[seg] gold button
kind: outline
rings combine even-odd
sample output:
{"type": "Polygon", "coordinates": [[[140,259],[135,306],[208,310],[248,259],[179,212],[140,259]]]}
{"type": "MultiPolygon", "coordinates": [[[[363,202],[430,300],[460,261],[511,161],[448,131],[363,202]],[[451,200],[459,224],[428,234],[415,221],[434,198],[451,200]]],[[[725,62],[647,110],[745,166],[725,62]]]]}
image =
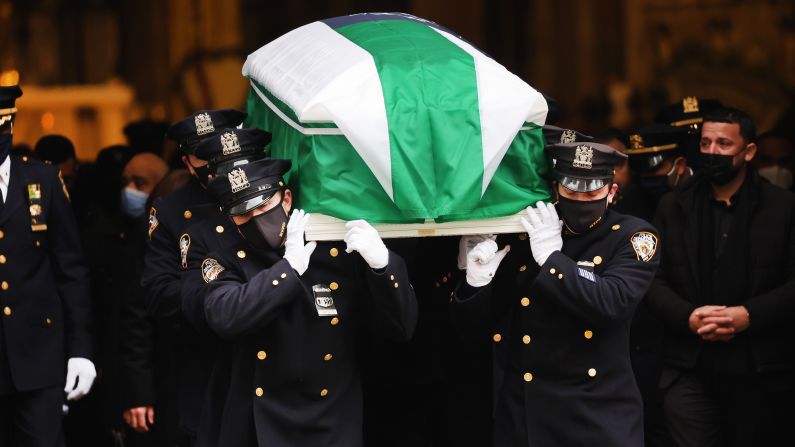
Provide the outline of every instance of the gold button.
{"type": "Polygon", "coordinates": [[[319,396],[324,397],[328,395],[328,390],[326,389],[322,389],[319,396]]]}
{"type": "Polygon", "coordinates": [[[593,263],[596,265],[600,265],[602,262],[602,257],[597,255],[593,259],[593,263]]]}
{"type": "Polygon", "coordinates": [[[329,353],[329,354],[324,355],[323,359],[325,360],[323,361],[330,361],[333,357],[333,355],[329,353]]]}
{"type": "Polygon", "coordinates": [[[237,256],[242,259],[246,257],[246,252],[244,250],[240,250],[237,252],[237,256]]]}
{"type": "Polygon", "coordinates": [[[522,265],[519,267],[519,271],[522,272],[526,271],[527,268],[526,265],[522,265]]]}
{"type": "Polygon", "coordinates": [[[257,387],[255,390],[255,393],[257,397],[262,397],[264,393],[264,391],[261,387],[257,387]]]}
{"type": "Polygon", "coordinates": [[[523,377],[525,382],[530,382],[533,380],[533,376],[532,373],[526,372],[523,377]]]}
{"type": "Polygon", "coordinates": [[[436,288],[440,287],[440,283],[438,282],[436,282],[435,285],[435,287],[438,287],[436,288]]]}
{"type": "Polygon", "coordinates": [[[330,321],[330,324],[333,325],[333,326],[338,324],[339,323],[339,319],[337,317],[333,317],[330,321]]]}
{"type": "Polygon", "coordinates": [[[529,345],[531,341],[531,337],[528,335],[524,335],[522,338],[523,343],[527,345],[528,343],[529,345]]]}
{"type": "Polygon", "coordinates": [[[334,282],[331,282],[329,286],[330,289],[333,290],[337,290],[339,286],[338,283],[334,282]]]}
{"type": "Polygon", "coordinates": [[[527,240],[528,237],[527,234],[523,233],[518,236],[519,240],[523,240],[521,241],[527,240]]]}
{"type": "Polygon", "coordinates": [[[555,268],[551,268],[549,272],[554,275],[556,273],[556,269],[555,268]]]}
{"type": "Polygon", "coordinates": [[[283,273],[279,276],[283,279],[287,278],[287,274],[285,273],[283,273]]]}
{"type": "Polygon", "coordinates": [[[185,210],[187,211],[184,211],[183,215],[185,219],[190,219],[192,216],[192,212],[189,210],[185,210]]]}
{"type": "Polygon", "coordinates": [[[7,260],[6,256],[4,255],[0,255],[0,264],[5,264],[7,260]]]}
{"type": "Polygon", "coordinates": [[[584,332],[584,336],[585,338],[590,340],[593,336],[593,332],[591,330],[587,330],[584,332]]]}
{"type": "Polygon", "coordinates": [[[500,342],[502,338],[501,334],[497,333],[493,335],[493,341],[496,343],[500,342]]]}
{"type": "Polygon", "coordinates": [[[267,356],[266,352],[264,351],[259,351],[257,354],[257,358],[260,360],[265,360],[267,356]]]}
{"type": "Polygon", "coordinates": [[[2,288],[2,290],[8,290],[9,286],[9,283],[6,281],[2,281],[2,283],[0,283],[0,288],[2,288]]]}
{"type": "Polygon", "coordinates": [[[6,306],[3,310],[4,315],[9,316],[11,315],[12,311],[10,307],[6,306]]]}
{"type": "Polygon", "coordinates": [[[215,229],[217,233],[223,233],[224,231],[224,227],[221,225],[217,225],[215,229]]]}
{"type": "Polygon", "coordinates": [[[561,280],[562,280],[564,276],[561,272],[561,274],[558,274],[558,279],[561,280]]]}
{"type": "Polygon", "coordinates": [[[597,373],[597,372],[595,368],[590,368],[588,371],[588,376],[593,377],[595,377],[597,373]]]}
{"type": "Polygon", "coordinates": [[[4,236],[4,232],[0,230],[0,238],[1,240],[4,236]]]}
{"type": "Polygon", "coordinates": [[[611,227],[613,231],[616,231],[620,229],[621,227],[621,225],[617,224],[611,227]]]}
{"type": "Polygon", "coordinates": [[[339,253],[339,250],[336,248],[331,248],[329,252],[330,256],[335,257],[337,257],[339,253]]]}
{"type": "Polygon", "coordinates": [[[520,302],[523,307],[525,307],[529,306],[530,302],[530,299],[527,297],[523,297],[520,302]]]}
{"type": "Polygon", "coordinates": [[[399,286],[399,285],[396,281],[394,284],[394,288],[398,288],[399,286]]]}
{"type": "Polygon", "coordinates": [[[52,324],[52,320],[50,318],[46,318],[45,322],[47,326],[50,326],[52,324]]]}
{"type": "Polygon", "coordinates": [[[41,245],[40,241],[36,240],[35,242],[35,246],[38,247],[42,246],[41,245]]]}
{"type": "Polygon", "coordinates": [[[390,280],[394,281],[395,278],[394,275],[390,275],[390,280]]]}
{"type": "Polygon", "coordinates": [[[448,278],[445,276],[444,277],[443,276],[441,280],[443,283],[447,283],[448,282],[448,278]]]}
{"type": "Polygon", "coordinates": [[[26,156],[22,156],[22,160],[23,162],[27,162],[28,161],[28,157],[26,156]]]}
{"type": "Polygon", "coordinates": [[[273,286],[278,286],[279,282],[278,280],[273,280],[272,282],[273,286]]]}

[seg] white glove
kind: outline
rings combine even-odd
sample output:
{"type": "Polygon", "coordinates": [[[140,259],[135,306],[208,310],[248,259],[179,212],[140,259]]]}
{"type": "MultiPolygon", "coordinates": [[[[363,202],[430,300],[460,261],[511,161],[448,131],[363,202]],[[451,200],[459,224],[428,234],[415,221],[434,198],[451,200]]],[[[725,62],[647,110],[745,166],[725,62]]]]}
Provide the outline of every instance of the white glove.
{"type": "Polygon", "coordinates": [[[533,209],[533,206],[528,206],[526,210],[529,220],[522,218],[521,222],[528,234],[532,255],[539,266],[543,265],[551,254],[562,249],[563,243],[561,233],[563,223],[559,219],[555,208],[553,204],[544,204],[541,200],[536,203],[537,209],[533,209]]]}
{"type": "Polygon", "coordinates": [[[490,239],[496,241],[496,235],[466,235],[461,237],[459,243],[458,262],[457,260],[459,270],[465,270],[467,266],[467,254],[479,243],[485,240],[490,239]]]}
{"type": "Polygon", "coordinates": [[[310,215],[299,209],[293,211],[287,225],[287,234],[285,244],[285,252],[284,257],[300,277],[307,270],[310,258],[317,245],[315,241],[309,242],[304,245],[304,238],[305,228],[310,216],[310,215]]]}
{"type": "Polygon", "coordinates": [[[347,245],[345,252],[350,253],[356,250],[373,270],[384,269],[388,264],[389,258],[388,251],[379,234],[371,225],[364,220],[354,220],[346,223],[347,232],[344,239],[347,245]]]}
{"type": "Polygon", "coordinates": [[[500,263],[510,250],[510,245],[506,245],[502,250],[497,251],[498,246],[494,240],[487,239],[477,244],[467,255],[466,282],[473,287],[481,287],[490,283],[500,263]]]}
{"type": "Polygon", "coordinates": [[[78,400],[88,394],[96,377],[96,372],[94,364],[89,359],[78,357],[73,357],[68,360],[67,369],[66,383],[64,391],[67,393],[67,400],[78,400]]]}

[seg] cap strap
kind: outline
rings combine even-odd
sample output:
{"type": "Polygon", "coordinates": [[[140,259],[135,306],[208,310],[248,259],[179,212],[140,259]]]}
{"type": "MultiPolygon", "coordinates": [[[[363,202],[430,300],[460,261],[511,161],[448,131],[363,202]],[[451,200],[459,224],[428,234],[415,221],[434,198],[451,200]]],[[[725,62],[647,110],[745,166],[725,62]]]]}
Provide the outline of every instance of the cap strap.
{"type": "Polygon", "coordinates": [[[643,147],[635,149],[628,149],[624,152],[628,155],[632,155],[652,153],[660,152],[677,148],[678,144],[674,143],[672,144],[664,145],[647,147],[643,147]]]}
{"type": "Polygon", "coordinates": [[[698,117],[694,118],[683,120],[672,122],[670,124],[671,126],[678,127],[701,123],[703,121],[703,117],[698,117]]]}

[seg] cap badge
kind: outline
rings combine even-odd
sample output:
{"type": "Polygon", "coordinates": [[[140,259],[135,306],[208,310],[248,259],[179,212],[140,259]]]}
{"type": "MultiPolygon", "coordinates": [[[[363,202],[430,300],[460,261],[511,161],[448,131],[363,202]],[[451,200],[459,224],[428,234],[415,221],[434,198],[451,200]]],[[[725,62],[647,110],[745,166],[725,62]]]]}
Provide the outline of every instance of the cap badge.
{"type": "Polygon", "coordinates": [[[560,143],[571,143],[576,142],[576,132],[572,130],[568,129],[565,129],[562,133],[560,137],[560,143]]]}
{"type": "Polygon", "coordinates": [[[239,143],[238,136],[233,132],[225,132],[221,137],[222,151],[223,155],[228,155],[236,153],[241,151],[241,147],[239,143]]]}
{"type": "Polygon", "coordinates": [[[214,126],[212,121],[208,113],[201,113],[196,116],[194,122],[195,122],[196,132],[197,135],[204,135],[215,131],[214,126]]]}
{"type": "Polygon", "coordinates": [[[585,169],[592,169],[593,150],[590,146],[581,145],[576,147],[575,151],[575,155],[574,159],[572,163],[573,167],[585,169]]]}
{"type": "Polygon", "coordinates": [[[683,108],[683,113],[695,113],[699,112],[699,106],[697,97],[692,96],[690,97],[686,97],[682,100],[683,108]]]}
{"type": "Polygon", "coordinates": [[[250,184],[245,173],[242,169],[238,168],[229,172],[228,177],[231,188],[233,193],[236,193],[244,189],[249,188],[250,184]]]}
{"type": "Polygon", "coordinates": [[[643,148],[643,144],[644,144],[642,136],[638,134],[634,134],[629,137],[631,149],[639,149],[643,148]]]}

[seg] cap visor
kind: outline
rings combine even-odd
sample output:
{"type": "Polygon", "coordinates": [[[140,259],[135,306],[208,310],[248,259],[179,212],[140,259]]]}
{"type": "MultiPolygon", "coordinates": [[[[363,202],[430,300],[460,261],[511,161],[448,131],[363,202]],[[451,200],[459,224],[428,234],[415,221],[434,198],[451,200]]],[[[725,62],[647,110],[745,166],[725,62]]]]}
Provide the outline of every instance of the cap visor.
{"type": "Polygon", "coordinates": [[[577,192],[591,192],[602,188],[610,183],[613,177],[603,178],[581,178],[562,175],[557,175],[557,178],[560,184],[567,189],[577,192]]]}
{"type": "Polygon", "coordinates": [[[231,216],[237,216],[245,214],[266,202],[278,192],[278,190],[274,190],[264,194],[260,194],[244,200],[229,207],[226,213],[231,216]]]}

